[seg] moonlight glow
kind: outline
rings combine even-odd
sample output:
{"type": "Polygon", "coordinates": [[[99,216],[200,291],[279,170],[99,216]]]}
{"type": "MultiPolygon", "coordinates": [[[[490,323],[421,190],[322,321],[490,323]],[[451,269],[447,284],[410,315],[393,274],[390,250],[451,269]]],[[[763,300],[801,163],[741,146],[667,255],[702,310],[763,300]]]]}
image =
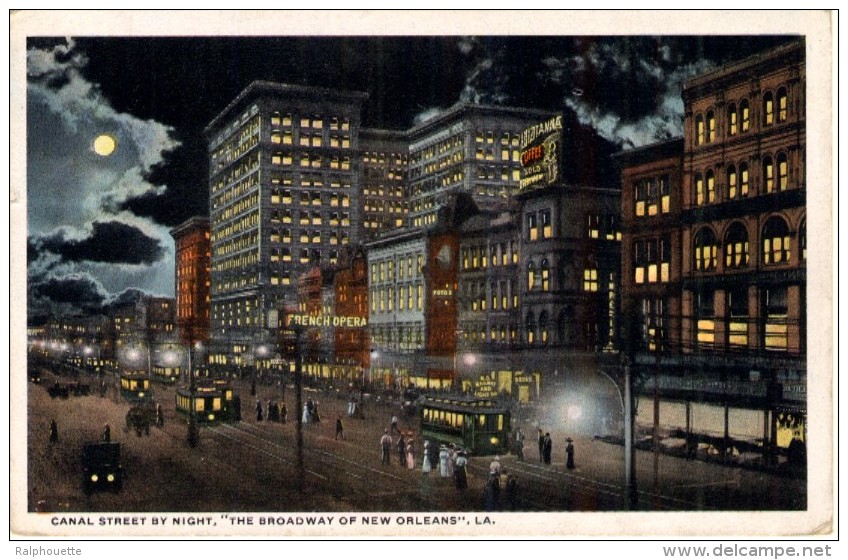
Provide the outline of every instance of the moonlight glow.
{"type": "Polygon", "coordinates": [[[103,134],[94,139],[93,148],[96,153],[101,156],[108,156],[113,153],[116,147],[116,142],[114,138],[107,134],[103,134]]]}

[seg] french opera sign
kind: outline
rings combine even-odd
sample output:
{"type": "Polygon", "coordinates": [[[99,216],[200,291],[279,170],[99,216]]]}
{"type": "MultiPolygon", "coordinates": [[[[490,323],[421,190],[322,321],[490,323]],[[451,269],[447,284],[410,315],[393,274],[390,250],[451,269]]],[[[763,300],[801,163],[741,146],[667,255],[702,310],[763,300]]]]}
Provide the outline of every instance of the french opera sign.
{"type": "Polygon", "coordinates": [[[560,173],[563,125],[563,115],[557,115],[546,121],[532,125],[520,133],[520,157],[522,169],[519,187],[520,192],[530,189],[547,187],[560,179],[560,173]]]}

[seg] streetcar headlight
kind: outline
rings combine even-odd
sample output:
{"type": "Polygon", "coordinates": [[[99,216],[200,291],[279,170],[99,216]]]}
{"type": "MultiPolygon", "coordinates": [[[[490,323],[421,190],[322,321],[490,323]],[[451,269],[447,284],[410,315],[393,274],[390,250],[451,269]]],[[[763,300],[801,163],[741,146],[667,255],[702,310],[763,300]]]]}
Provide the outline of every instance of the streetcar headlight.
{"type": "Polygon", "coordinates": [[[144,392],[139,392],[138,395],[140,398],[143,397],[144,397],[144,392]]]}
{"type": "Polygon", "coordinates": [[[98,475],[96,474],[92,474],[90,479],[91,479],[92,482],[97,482],[98,480],[98,475]]]}
{"type": "Polygon", "coordinates": [[[115,475],[111,473],[107,475],[107,481],[110,482],[110,483],[115,481],[115,475]]]}
{"type": "Polygon", "coordinates": [[[208,416],[208,420],[211,421],[213,421],[215,419],[215,415],[211,413],[208,416]]]}
{"type": "Polygon", "coordinates": [[[497,445],[499,441],[500,440],[496,437],[494,436],[490,438],[490,443],[494,445],[497,445]]]}

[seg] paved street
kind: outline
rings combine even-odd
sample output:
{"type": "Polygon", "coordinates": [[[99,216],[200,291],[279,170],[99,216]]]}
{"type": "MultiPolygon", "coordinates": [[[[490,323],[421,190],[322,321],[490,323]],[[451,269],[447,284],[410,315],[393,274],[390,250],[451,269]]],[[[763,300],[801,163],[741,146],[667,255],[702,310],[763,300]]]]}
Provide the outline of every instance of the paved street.
{"type": "MultiPolygon", "coordinates": [[[[293,388],[286,389],[289,423],[257,422],[248,383],[236,383],[242,402],[243,422],[202,427],[200,445],[192,450],[186,443],[186,424],[174,409],[174,387],[155,386],[155,398],[165,409],[166,425],[144,437],[122,430],[129,405],[113,393],[51,400],[45,387],[54,380],[46,375],[42,385],[29,384],[29,451],[28,490],[30,511],[284,511],[483,511],[484,485],[491,457],[470,457],[468,490],[456,491],[452,480],[439,478],[437,470],[425,476],[421,472],[422,439],[416,436],[416,470],[401,466],[395,451],[390,466],[381,465],[378,441],[393,414],[400,416],[402,428],[418,431],[418,422],[385,405],[370,404],[364,420],[346,417],[346,394],[330,395],[306,390],[303,397],[319,400],[322,422],[304,427],[304,490],[298,491],[293,388]],[[119,494],[99,493],[86,497],[81,490],[80,452],[84,442],[99,440],[105,422],[112,427],[112,440],[122,442],[123,463],[127,473],[123,491],[119,494]],[[48,443],[48,424],[53,417],[59,424],[59,442],[52,449],[48,443]],[[336,414],[343,414],[346,440],[334,440],[336,414]]],[[[658,484],[654,490],[653,454],[638,451],[639,509],[670,511],[711,510],[796,510],[806,508],[805,480],[661,455],[658,484]]],[[[552,465],[540,465],[533,438],[528,438],[524,463],[511,456],[501,458],[505,472],[518,476],[518,511],[614,511],[627,509],[623,491],[623,447],[582,436],[575,439],[577,469],[568,472],[564,467],[564,436],[551,431],[554,441],[552,465]]],[[[281,388],[259,385],[256,396],[265,404],[267,398],[282,400],[281,388]]],[[[532,426],[523,426],[525,433],[532,434],[532,426]]],[[[505,498],[500,507],[508,509],[505,498]]]]}

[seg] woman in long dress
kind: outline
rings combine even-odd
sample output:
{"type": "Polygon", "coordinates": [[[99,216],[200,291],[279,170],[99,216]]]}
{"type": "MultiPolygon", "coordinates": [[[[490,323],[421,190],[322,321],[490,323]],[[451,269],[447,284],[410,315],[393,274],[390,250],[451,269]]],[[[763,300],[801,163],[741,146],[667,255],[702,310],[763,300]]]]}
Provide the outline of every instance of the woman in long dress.
{"type": "Polygon", "coordinates": [[[466,470],[467,460],[465,452],[461,450],[458,454],[456,462],[455,473],[455,481],[457,489],[462,490],[467,489],[467,472],[466,470]]]}
{"type": "Polygon", "coordinates": [[[430,473],[432,469],[432,465],[431,465],[429,449],[430,445],[430,441],[425,441],[424,446],[422,472],[425,475],[430,473]]]}
{"type": "Polygon", "coordinates": [[[415,467],[413,443],[411,441],[407,445],[406,450],[407,468],[413,471],[415,467]]]}
{"type": "Polygon", "coordinates": [[[449,454],[447,449],[443,444],[440,449],[439,458],[439,466],[440,476],[443,478],[447,478],[449,475],[448,469],[449,461],[449,454]]]}

